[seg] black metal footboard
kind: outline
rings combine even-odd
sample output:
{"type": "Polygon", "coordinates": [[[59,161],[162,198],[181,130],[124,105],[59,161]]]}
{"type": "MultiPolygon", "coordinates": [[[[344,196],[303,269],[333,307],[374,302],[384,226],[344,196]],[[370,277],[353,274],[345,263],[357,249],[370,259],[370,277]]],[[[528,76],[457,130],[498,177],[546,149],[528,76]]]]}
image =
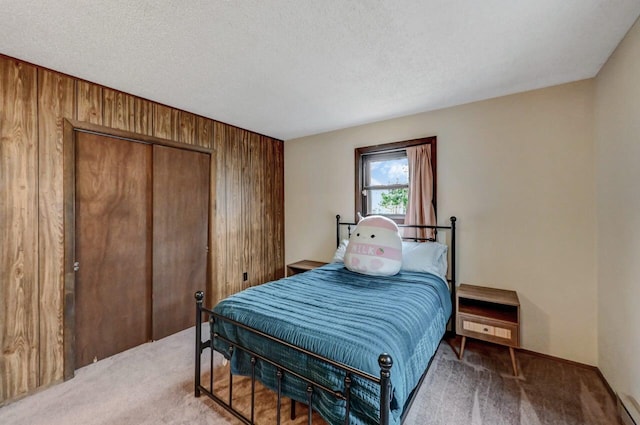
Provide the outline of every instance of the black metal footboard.
{"type": "Polygon", "coordinates": [[[353,377],[359,377],[380,385],[380,425],[388,425],[389,421],[391,397],[391,370],[393,363],[391,356],[385,353],[380,354],[378,361],[380,368],[380,376],[378,377],[324,357],[296,346],[214,312],[203,306],[204,293],[199,291],[195,293],[196,305],[195,381],[195,397],[205,394],[245,424],[255,424],[255,369],[257,362],[261,361],[271,365],[276,369],[277,391],[277,424],[281,424],[282,381],[285,375],[290,374],[308,385],[306,389],[307,398],[304,402],[308,405],[308,424],[312,423],[313,399],[315,391],[324,391],[345,402],[344,424],[349,424],[351,404],[351,386],[353,377]],[[244,347],[237,343],[229,340],[213,331],[215,321],[225,321],[252,333],[280,344],[332,366],[344,373],[343,388],[336,389],[328,387],[288,368],[277,362],[255,352],[249,347],[244,347]],[[214,374],[213,360],[214,356],[214,340],[222,341],[229,346],[229,351],[241,350],[250,356],[251,368],[251,397],[250,418],[233,407],[233,378],[230,369],[229,376],[228,402],[222,399],[213,392],[214,374]],[[207,348],[211,348],[209,387],[202,385],[201,378],[201,369],[202,353],[207,348]],[[208,315],[210,338],[206,341],[202,342],[202,314],[208,315]]]}

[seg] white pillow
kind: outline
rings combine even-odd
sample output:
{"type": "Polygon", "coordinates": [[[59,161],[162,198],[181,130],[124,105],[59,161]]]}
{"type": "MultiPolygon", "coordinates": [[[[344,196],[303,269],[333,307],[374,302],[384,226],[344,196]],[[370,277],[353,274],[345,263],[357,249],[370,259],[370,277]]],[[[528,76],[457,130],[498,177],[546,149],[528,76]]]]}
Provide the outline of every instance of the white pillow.
{"type": "Polygon", "coordinates": [[[349,241],[348,239],[343,239],[335,252],[333,258],[331,262],[333,263],[340,262],[344,262],[344,257],[349,241]]]}
{"type": "Polygon", "coordinates": [[[436,242],[403,242],[402,253],[402,271],[425,272],[435,274],[441,277],[446,281],[447,267],[448,269],[447,256],[448,246],[444,244],[436,242]]]}

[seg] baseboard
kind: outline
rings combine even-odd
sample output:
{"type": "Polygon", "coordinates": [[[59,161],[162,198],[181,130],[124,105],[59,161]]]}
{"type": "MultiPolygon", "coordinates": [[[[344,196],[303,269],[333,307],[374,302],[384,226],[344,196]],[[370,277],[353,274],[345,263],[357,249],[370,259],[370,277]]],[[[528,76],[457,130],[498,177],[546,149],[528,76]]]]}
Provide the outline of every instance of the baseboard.
{"type": "MultiPolygon", "coordinates": [[[[517,352],[548,359],[594,371],[600,378],[611,397],[614,402],[618,401],[618,397],[616,393],[610,385],[598,367],[574,361],[525,349],[519,348],[517,352]]],[[[447,340],[449,344],[455,352],[457,348],[453,346],[457,337],[455,336],[447,340]]],[[[482,344],[495,345],[488,342],[477,340],[471,340],[475,343],[482,344]]],[[[640,422],[636,421],[636,425],[640,425],[640,422]]]]}
{"type": "Polygon", "coordinates": [[[57,379],[45,385],[40,386],[33,389],[27,392],[18,395],[11,398],[0,401],[0,409],[10,404],[14,403],[27,397],[31,396],[47,389],[64,382],[64,379],[57,379]]]}
{"type": "Polygon", "coordinates": [[[617,405],[619,414],[623,425],[640,425],[640,405],[634,398],[624,394],[618,395],[613,389],[601,371],[598,367],[560,358],[528,350],[521,349],[518,351],[536,356],[547,358],[581,367],[595,371],[600,378],[609,394],[617,405]]]}
{"type": "Polygon", "coordinates": [[[537,352],[529,350],[524,349],[520,349],[517,351],[539,357],[545,358],[579,367],[594,371],[599,377],[603,383],[606,389],[614,401],[618,399],[617,395],[602,373],[598,367],[574,361],[537,352]]]}
{"type": "Polygon", "coordinates": [[[636,401],[631,397],[626,395],[622,395],[617,399],[618,403],[618,409],[623,425],[640,425],[640,407],[636,401]]]}
{"type": "Polygon", "coordinates": [[[543,358],[545,358],[579,367],[595,371],[598,371],[598,367],[590,365],[554,356],[533,351],[525,349],[520,348],[516,351],[523,353],[543,358]]]}
{"type": "Polygon", "coordinates": [[[596,370],[599,376],[605,385],[606,388],[610,394],[614,399],[617,399],[617,395],[604,376],[599,368],[596,368],[596,370]]]}

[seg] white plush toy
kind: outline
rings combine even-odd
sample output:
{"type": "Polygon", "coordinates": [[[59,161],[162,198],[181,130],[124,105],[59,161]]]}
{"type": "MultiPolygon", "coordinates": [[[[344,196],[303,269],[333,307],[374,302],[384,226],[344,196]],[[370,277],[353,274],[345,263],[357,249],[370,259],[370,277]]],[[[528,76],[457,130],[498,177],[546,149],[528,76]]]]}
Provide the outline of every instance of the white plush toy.
{"type": "Polygon", "coordinates": [[[402,264],[402,242],[396,223],[390,219],[382,216],[369,216],[360,220],[350,237],[344,259],[345,266],[352,271],[370,275],[386,276],[398,274],[402,264]]]}

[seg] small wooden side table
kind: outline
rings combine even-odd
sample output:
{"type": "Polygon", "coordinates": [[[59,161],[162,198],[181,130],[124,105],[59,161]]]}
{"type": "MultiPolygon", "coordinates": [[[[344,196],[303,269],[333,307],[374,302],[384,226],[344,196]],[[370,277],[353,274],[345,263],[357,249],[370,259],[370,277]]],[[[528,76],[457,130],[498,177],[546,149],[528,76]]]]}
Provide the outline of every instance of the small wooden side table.
{"type": "Polygon", "coordinates": [[[291,276],[296,274],[305,272],[327,264],[328,263],[310,260],[302,260],[297,262],[293,263],[287,265],[287,276],[291,276]]]}
{"type": "Polygon", "coordinates": [[[467,336],[473,338],[507,346],[509,347],[513,372],[517,376],[518,372],[515,357],[514,349],[520,347],[520,305],[517,293],[515,291],[461,284],[456,291],[456,333],[462,336],[459,358],[462,359],[467,336]]]}

